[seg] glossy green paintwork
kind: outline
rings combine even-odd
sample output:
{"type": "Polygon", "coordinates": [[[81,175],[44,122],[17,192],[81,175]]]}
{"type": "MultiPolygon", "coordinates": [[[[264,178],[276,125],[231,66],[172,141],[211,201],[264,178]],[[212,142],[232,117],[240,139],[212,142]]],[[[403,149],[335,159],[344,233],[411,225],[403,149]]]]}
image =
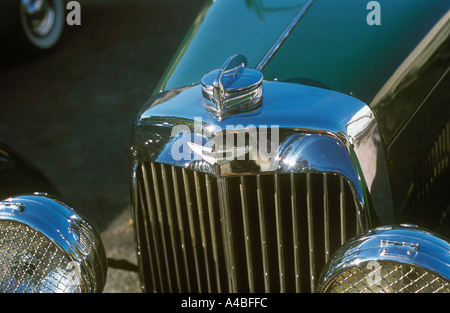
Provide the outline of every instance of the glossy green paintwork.
{"type": "MultiPolygon", "coordinates": [[[[376,116],[391,173],[395,206],[399,208],[406,197],[412,181],[413,168],[450,117],[449,101],[446,83],[450,74],[450,0],[377,0],[380,5],[381,25],[370,26],[366,20],[371,10],[366,7],[370,0],[315,0],[262,71],[266,80],[286,81],[326,88],[350,95],[370,105],[376,116]]],[[[302,0],[217,0],[207,2],[200,13],[155,91],[165,90],[199,83],[204,74],[221,66],[229,56],[240,52],[248,57],[249,67],[256,67],[306,2],[302,0]]]]}
{"type": "Polygon", "coordinates": [[[271,47],[281,33],[307,0],[283,0],[283,5],[275,5],[270,8],[264,7],[260,1],[238,0],[225,1],[211,1],[206,3],[185,39],[157,90],[166,90],[200,82],[201,77],[206,73],[221,66],[225,60],[233,54],[240,53],[246,56],[250,67],[255,67],[260,60],[271,47]]]}
{"type": "MultiPolygon", "coordinates": [[[[366,19],[370,11],[366,7],[369,1],[363,0],[316,0],[263,71],[266,80],[292,80],[302,83],[325,85],[333,90],[352,95],[368,104],[397,68],[433,26],[450,9],[450,2],[446,0],[380,0],[381,11],[381,25],[369,26],[366,19]]],[[[218,67],[232,54],[239,53],[246,55],[249,61],[249,67],[255,67],[306,1],[302,0],[278,1],[250,0],[217,0],[206,3],[157,89],[165,90],[200,82],[202,75],[209,71],[218,67]]]]}
{"type": "Polygon", "coordinates": [[[266,79],[299,77],[313,79],[324,83],[334,90],[352,95],[369,104],[378,91],[390,77],[397,68],[446,11],[449,7],[449,1],[419,1],[411,0],[379,1],[381,10],[381,26],[368,26],[366,19],[367,15],[370,11],[365,8],[369,1],[353,0],[339,1],[327,0],[317,0],[265,69],[266,79]]]}

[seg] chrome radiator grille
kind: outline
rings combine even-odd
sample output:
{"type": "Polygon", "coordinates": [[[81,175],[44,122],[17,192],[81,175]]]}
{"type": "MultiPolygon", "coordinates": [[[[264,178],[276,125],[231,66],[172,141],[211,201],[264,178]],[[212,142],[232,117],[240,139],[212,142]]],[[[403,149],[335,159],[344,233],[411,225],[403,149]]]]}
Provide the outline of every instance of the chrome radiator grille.
{"type": "Polygon", "coordinates": [[[348,182],[339,175],[315,173],[307,174],[301,173],[245,176],[226,178],[218,178],[197,172],[158,163],[143,163],[138,166],[134,194],[135,217],[143,276],[146,292],[311,292],[321,270],[331,255],[344,241],[358,232],[359,216],[348,182]]]}

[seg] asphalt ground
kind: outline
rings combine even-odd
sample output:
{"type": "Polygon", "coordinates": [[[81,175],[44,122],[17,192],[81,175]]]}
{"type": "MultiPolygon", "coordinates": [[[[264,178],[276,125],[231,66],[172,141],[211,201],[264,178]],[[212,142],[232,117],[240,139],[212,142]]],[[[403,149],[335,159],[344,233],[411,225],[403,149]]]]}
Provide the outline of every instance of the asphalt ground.
{"type": "Polygon", "coordinates": [[[136,293],[141,291],[136,270],[136,256],[130,211],[129,164],[128,156],[131,127],[137,114],[152,92],[202,5],[203,0],[81,0],[81,25],[66,27],[58,47],[49,54],[35,59],[28,59],[11,52],[5,45],[0,47],[0,140],[30,160],[44,172],[59,189],[65,200],[94,222],[101,232],[110,263],[105,293],[136,293]]]}

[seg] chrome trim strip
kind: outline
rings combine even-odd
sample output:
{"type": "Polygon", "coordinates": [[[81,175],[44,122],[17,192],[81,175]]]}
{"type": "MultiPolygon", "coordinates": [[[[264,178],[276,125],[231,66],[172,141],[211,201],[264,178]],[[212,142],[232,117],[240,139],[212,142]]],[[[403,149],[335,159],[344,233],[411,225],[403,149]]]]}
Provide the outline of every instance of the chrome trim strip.
{"type": "Polygon", "coordinates": [[[283,31],[276,41],[256,67],[257,70],[262,70],[277,51],[281,46],[286,39],[300,20],[305,14],[312,4],[313,4],[314,0],[308,0],[290,22],[286,29],[283,31]]]}

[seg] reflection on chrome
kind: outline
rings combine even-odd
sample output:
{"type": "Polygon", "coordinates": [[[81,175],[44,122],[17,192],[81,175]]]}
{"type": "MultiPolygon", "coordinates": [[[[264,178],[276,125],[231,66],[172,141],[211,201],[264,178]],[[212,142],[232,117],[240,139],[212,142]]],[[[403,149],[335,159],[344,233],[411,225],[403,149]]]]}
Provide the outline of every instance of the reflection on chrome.
{"type": "Polygon", "coordinates": [[[60,200],[45,194],[21,195],[0,202],[0,293],[78,293],[82,292],[92,293],[101,292],[104,288],[107,271],[107,264],[105,250],[99,233],[93,225],[60,200]]]}
{"type": "Polygon", "coordinates": [[[450,248],[450,242],[436,234],[413,225],[396,225],[394,226],[385,226],[373,229],[354,238],[348,242],[338,250],[331,261],[323,271],[317,287],[317,292],[336,293],[450,293],[450,273],[447,265],[450,248]]]}
{"type": "Polygon", "coordinates": [[[134,127],[132,146],[132,155],[134,163],[149,162],[157,162],[186,168],[220,177],[227,177],[268,173],[298,173],[315,172],[340,174],[347,178],[351,183],[355,198],[362,213],[372,209],[382,223],[391,223],[392,204],[386,165],[380,135],[374,115],[368,106],[353,97],[323,89],[294,84],[264,81],[262,86],[264,94],[260,110],[252,116],[237,114],[220,119],[206,108],[201,85],[195,85],[157,94],[140,115],[134,127]],[[201,146],[215,137],[226,132],[227,126],[250,125],[279,125],[279,146],[274,157],[264,160],[260,158],[243,160],[238,158],[215,163],[213,158],[207,161],[196,158],[189,160],[176,160],[172,154],[172,147],[180,143],[171,135],[174,128],[182,126],[190,133],[200,137],[201,146]],[[195,118],[202,118],[202,129],[212,130],[199,134],[195,122],[195,118]],[[369,195],[378,195],[369,201],[369,195]]]}

